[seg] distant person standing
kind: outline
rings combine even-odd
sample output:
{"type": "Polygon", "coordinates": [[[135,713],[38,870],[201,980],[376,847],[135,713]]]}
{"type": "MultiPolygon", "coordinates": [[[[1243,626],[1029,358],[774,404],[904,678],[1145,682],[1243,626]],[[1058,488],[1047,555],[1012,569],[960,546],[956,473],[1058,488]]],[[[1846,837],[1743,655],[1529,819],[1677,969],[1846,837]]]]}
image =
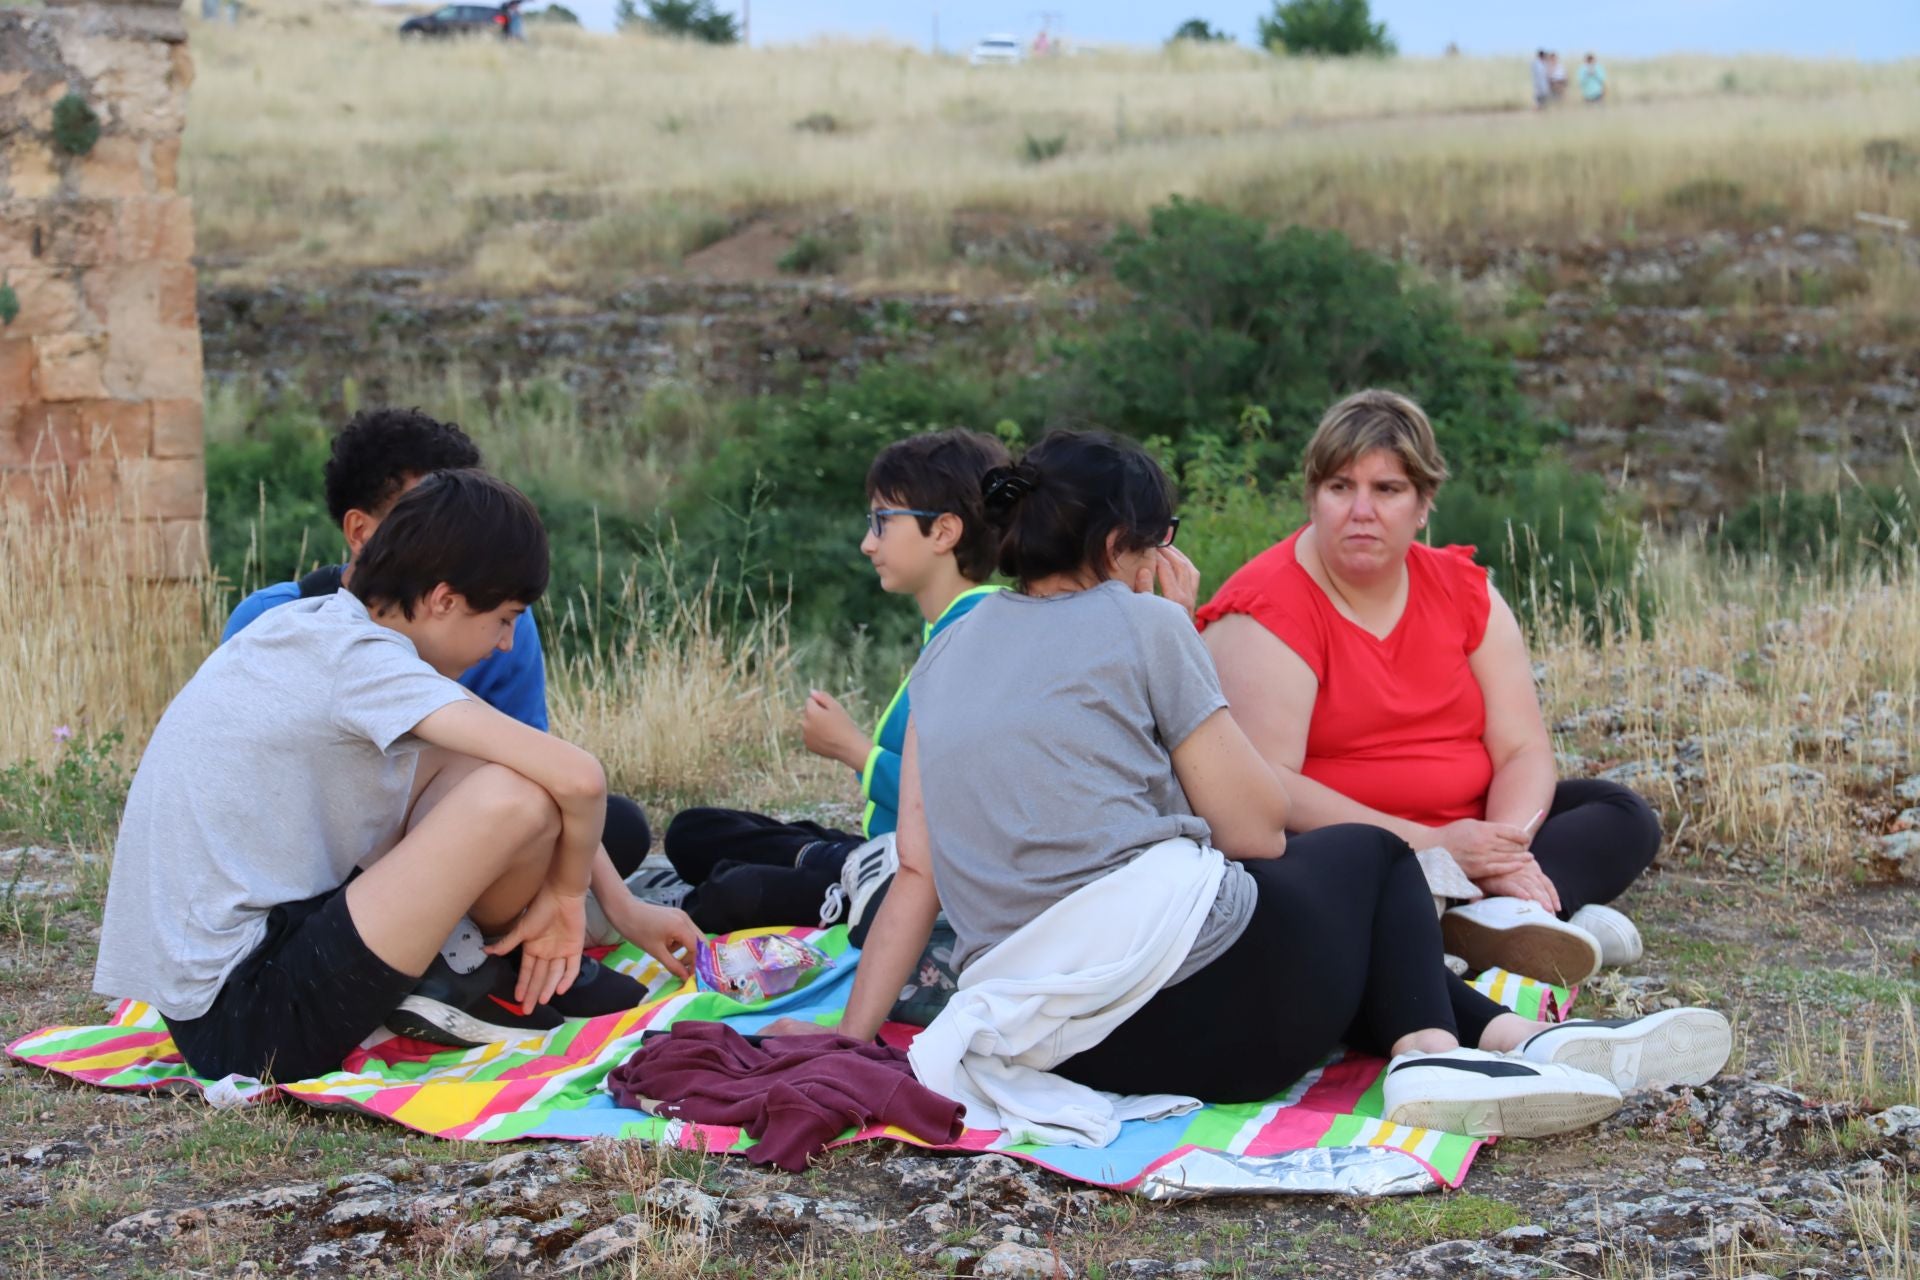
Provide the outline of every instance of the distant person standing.
{"type": "Polygon", "coordinates": [[[1532,88],[1535,110],[1544,109],[1548,102],[1551,91],[1549,75],[1548,52],[1544,49],[1539,49],[1531,68],[1532,88]]]}
{"type": "Polygon", "coordinates": [[[1548,52],[1548,73],[1551,98],[1556,101],[1564,98],[1568,85],[1568,73],[1557,52],[1548,52]]]}
{"type": "Polygon", "coordinates": [[[1584,101],[1589,105],[1599,105],[1605,100],[1607,80],[1604,68],[1597,63],[1596,56],[1591,52],[1586,55],[1579,72],[1579,83],[1584,101]]]}

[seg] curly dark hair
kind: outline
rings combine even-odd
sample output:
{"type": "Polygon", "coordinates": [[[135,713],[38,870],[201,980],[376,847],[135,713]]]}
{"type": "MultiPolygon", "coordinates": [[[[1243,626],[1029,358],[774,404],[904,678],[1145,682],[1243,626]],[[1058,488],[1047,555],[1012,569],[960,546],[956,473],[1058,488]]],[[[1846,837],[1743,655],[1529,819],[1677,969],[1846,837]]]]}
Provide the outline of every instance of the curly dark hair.
{"type": "Polygon", "coordinates": [[[338,525],[351,509],[381,516],[412,479],[443,470],[481,467],[481,451],[457,424],[441,422],[416,408],[379,408],[357,412],[334,438],[330,457],[324,468],[324,493],[331,519],[338,525]]]}

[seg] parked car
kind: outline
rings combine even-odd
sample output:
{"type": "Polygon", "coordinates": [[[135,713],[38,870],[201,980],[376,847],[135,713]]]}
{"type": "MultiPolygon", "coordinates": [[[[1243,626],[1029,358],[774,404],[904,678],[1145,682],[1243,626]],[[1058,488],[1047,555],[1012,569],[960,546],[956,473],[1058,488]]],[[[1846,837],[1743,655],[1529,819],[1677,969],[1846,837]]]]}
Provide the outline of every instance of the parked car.
{"type": "Polygon", "coordinates": [[[970,66],[1019,64],[1023,59],[1022,47],[1017,39],[1007,35],[991,35],[982,39],[973,47],[968,59],[970,66]]]}
{"type": "Polygon", "coordinates": [[[491,5],[463,4],[447,4],[429,13],[408,18],[398,28],[402,37],[446,37],[458,35],[491,35],[499,32],[498,7],[491,5]]]}

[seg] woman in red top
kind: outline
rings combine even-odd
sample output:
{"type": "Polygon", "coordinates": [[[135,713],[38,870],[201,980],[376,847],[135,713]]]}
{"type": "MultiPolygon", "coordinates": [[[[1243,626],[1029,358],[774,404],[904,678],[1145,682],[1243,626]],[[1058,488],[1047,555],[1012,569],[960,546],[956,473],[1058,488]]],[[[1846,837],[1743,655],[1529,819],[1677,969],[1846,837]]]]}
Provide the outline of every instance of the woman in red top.
{"type": "Polygon", "coordinates": [[[1640,956],[1640,936],[1624,915],[1605,906],[1650,864],[1660,842],[1660,825],[1645,801],[1624,787],[1595,780],[1556,781],[1554,759],[1518,622],[1467,547],[1432,548],[1416,540],[1446,473],[1429,421],[1417,404],[1392,392],[1364,391],[1331,408],[1306,450],[1309,523],[1238,570],[1198,615],[1235,717],[1288,786],[1297,830],[1357,821],[1386,827],[1417,849],[1444,847],[1488,898],[1448,912],[1442,923],[1448,948],[1478,967],[1496,964],[1534,976],[1578,983],[1604,963],[1628,963],[1640,956]]]}

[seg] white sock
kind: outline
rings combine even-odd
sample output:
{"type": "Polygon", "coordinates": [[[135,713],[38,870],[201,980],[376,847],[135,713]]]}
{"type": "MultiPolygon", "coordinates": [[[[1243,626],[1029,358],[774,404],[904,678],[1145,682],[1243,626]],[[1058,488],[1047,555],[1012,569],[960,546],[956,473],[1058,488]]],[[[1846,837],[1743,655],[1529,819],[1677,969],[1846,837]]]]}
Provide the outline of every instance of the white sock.
{"type": "Polygon", "coordinates": [[[481,933],[471,919],[463,916],[440,949],[441,956],[455,973],[468,973],[477,969],[487,958],[481,933]]]}

